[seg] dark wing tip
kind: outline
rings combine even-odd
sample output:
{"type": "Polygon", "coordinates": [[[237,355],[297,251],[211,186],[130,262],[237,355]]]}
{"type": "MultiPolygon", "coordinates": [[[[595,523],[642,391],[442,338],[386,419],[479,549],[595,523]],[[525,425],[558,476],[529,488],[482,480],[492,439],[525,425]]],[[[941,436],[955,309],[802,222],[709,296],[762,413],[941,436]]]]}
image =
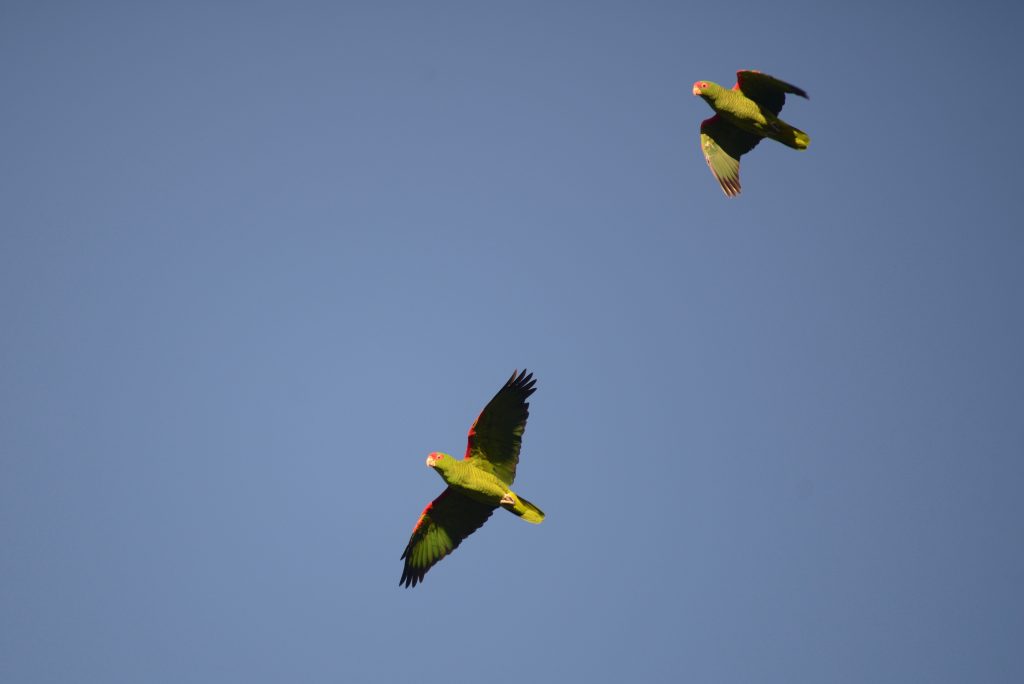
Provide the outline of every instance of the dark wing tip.
{"type": "Polygon", "coordinates": [[[424,567],[414,567],[412,563],[412,553],[415,541],[415,534],[422,524],[423,517],[433,505],[432,501],[425,509],[413,532],[414,537],[410,541],[401,555],[400,559],[405,561],[401,578],[400,577],[399,586],[403,585],[407,588],[411,586],[415,587],[417,583],[422,582],[426,572],[430,569],[431,565],[424,567]]]}
{"type": "Polygon", "coordinates": [[[522,372],[515,370],[510,378],[506,383],[506,387],[521,392],[524,399],[536,391],[536,379],[525,368],[522,372]]]}
{"type": "Polygon", "coordinates": [[[736,88],[742,88],[741,84],[745,75],[749,73],[753,78],[755,88],[758,83],[763,87],[774,88],[777,92],[794,94],[809,100],[809,96],[805,90],[799,87],[758,70],[749,69],[737,71],[737,79],[736,88]]]}
{"type": "Polygon", "coordinates": [[[415,587],[418,583],[422,582],[426,573],[430,568],[429,566],[424,568],[416,568],[412,566],[411,561],[407,558],[409,554],[409,549],[402,555],[402,559],[407,559],[399,582],[399,586],[411,587],[415,587]]]}

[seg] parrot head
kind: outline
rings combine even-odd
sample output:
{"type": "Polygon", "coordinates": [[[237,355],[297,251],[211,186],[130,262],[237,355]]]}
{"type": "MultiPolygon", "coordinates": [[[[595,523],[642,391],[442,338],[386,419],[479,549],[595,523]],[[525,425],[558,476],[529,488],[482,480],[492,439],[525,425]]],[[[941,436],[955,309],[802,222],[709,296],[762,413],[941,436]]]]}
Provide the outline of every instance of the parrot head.
{"type": "Polygon", "coordinates": [[[721,90],[721,86],[715,83],[707,81],[698,81],[694,83],[692,90],[693,95],[708,98],[712,98],[721,90]]]}
{"type": "Polygon", "coordinates": [[[442,461],[446,459],[452,459],[452,457],[448,454],[440,452],[433,452],[428,455],[426,461],[426,465],[429,467],[434,468],[442,461]]]}

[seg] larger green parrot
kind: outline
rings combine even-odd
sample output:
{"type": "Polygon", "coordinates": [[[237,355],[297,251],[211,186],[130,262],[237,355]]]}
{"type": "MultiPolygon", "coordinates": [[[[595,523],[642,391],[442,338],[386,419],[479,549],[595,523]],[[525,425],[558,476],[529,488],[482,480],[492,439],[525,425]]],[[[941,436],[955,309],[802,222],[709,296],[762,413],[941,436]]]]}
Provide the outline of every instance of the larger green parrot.
{"type": "Polygon", "coordinates": [[[808,134],[777,118],[785,102],[785,93],[791,93],[808,99],[807,93],[802,89],[757,71],[743,70],[737,72],[737,82],[731,91],[711,81],[698,81],[693,84],[693,95],[702,97],[716,112],[714,116],[703,121],[700,128],[701,148],[708,166],[727,196],[733,197],[740,194],[739,157],[752,150],[765,136],[797,150],[807,149],[810,141],[808,134]]]}
{"type": "Polygon", "coordinates": [[[535,390],[535,379],[525,370],[521,373],[515,372],[485,407],[469,430],[467,449],[463,460],[457,460],[448,454],[436,452],[428,454],[426,464],[437,472],[449,486],[425,508],[415,526],[408,544],[401,557],[405,562],[400,584],[409,587],[423,581],[426,572],[481,526],[499,505],[532,524],[543,522],[544,512],[509,489],[515,477],[523,434],[529,413],[527,399],[535,390]]]}

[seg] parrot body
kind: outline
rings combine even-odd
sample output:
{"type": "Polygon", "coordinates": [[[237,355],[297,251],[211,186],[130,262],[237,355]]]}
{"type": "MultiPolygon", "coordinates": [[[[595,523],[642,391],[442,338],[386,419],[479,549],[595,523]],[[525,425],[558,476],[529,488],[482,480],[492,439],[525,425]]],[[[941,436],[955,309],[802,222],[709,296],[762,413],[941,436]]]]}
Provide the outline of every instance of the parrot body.
{"type": "Polygon", "coordinates": [[[788,92],[807,98],[806,91],[757,71],[738,71],[737,84],[731,90],[709,81],[697,81],[693,87],[693,94],[702,97],[717,114],[701,123],[701,148],[709,167],[728,197],[740,194],[739,169],[739,157],[754,148],[762,138],[769,138],[797,150],[807,149],[810,142],[809,135],[778,118],[788,92]]]}
{"type": "Polygon", "coordinates": [[[435,470],[449,486],[454,488],[467,497],[492,507],[501,506],[529,522],[540,523],[545,515],[535,506],[513,492],[500,478],[477,467],[468,461],[460,461],[447,454],[436,452],[428,456],[427,464],[435,470]]]}
{"type": "Polygon", "coordinates": [[[400,584],[409,587],[422,582],[427,571],[456,548],[468,536],[481,526],[499,506],[532,523],[543,522],[544,512],[511,490],[521,447],[521,440],[529,413],[527,399],[535,390],[535,379],[524,370],[520,375],[515,372],[487,405],[470,428],[466,454],[460,461],[445,453],[435,452],[428,455],[425,463],[437,472],[448,486],[420,515],[407,546],[401,557],[405,562],[400,584]]]}
{"type": "Polygon", "coordinates": [[[795,149],[806,149],[810,141],[808,134],[793,127],[737,90],[730,90],[708,81],[704,96],[716,112],[729,123],[743,131],[762,137],[766,137],[795,149]]]}

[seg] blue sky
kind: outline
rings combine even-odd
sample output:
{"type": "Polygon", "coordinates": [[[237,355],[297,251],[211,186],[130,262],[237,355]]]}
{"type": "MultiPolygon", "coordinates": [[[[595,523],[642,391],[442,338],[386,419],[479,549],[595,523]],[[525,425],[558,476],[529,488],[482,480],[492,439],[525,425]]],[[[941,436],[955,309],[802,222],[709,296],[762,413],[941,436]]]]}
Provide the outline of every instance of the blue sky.
{"type": "Polygon", "coordinates": [[[942,4],[678,3],[6,3],[0,11],[0,322],[0,680],[14,682],[622,682],[1018,682],[1024,680],[1024,502],[1024,241],[1019,194],[1018,10],[1005,3],[942,4]],[[548,513],[539,527],[500,512],[412,590],[399,589],[400,555],[419,511],[444,485],[423,463],[428,451],[462,452],[470,421],[516,367],[538,376],[516,489],[548,513]],[[743,160],[743,196],[726,200],[699,154],[697,128],[711,110],[689,90],[698,78],[731,85],[738,68],[757,68],[806,88],[811,99],[790,98],[782,116],[812,136],[806,153],[765,142],[743,160]]]}

